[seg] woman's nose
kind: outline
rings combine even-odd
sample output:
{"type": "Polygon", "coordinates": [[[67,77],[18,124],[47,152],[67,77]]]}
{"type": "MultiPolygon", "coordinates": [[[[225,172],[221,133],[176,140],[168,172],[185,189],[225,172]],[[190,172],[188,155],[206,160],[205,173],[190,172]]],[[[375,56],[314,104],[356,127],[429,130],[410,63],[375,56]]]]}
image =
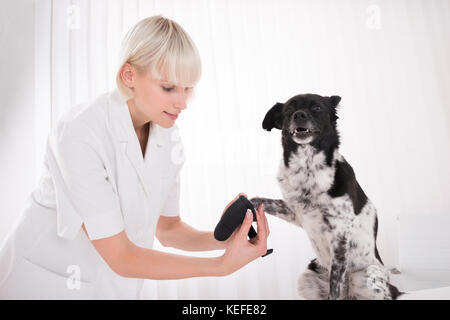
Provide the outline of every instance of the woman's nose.
{"type": "Polygon", "coordinates": [[[176,96],[174,101],[173,102],[173,106],[178,109],[182,110],[186,109],[187,105],[186,102],[188,97],[186,91],[185,93],[183,89],[183,92],[178,92],[178,94],[176,96]]]}
{"type": "Polygon", "coordinates": [[[186,92],[182,92],[184,93],[180,93],[174,103],[174,107],[178,109],[182,110],[186,109],[187,105],[187,100],[188,96],[186,92]]]}
{"type": "Polygon", "coordinates": [[[180,101],[176,102],[174,106],[175,106],[175,108],[182,110],[186,109],[187,105],[185,99],[184,101],[180,101]]]}

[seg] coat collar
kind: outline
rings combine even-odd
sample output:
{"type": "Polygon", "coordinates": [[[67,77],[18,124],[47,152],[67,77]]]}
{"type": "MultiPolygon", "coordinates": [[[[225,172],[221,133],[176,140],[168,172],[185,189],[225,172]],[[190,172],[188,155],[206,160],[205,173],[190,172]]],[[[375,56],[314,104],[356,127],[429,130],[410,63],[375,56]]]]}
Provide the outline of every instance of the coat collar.
{"type": "Polygon", "coordinates": [[[149,197],[150,196],[149,183],[148,185],[149,178],[153,177],[155,172],[149,172],[158,170],[157,166],[159,154],[165,143],[163,132],[163,128],[154,123],[151,123],[147,145],[145,159],[143,157],[139,141],[135,132],[126,100],[116,88],[110,93],[108,110],[114,136],[120,142],[121,150],[127,157],[132,164],[141,182],[143,188],[149,197]]]}
{"type": "MultiPolygon", "coordinates": [[[[110,94],[109,104],[110,104],[109,111],[110,109],[110,119],[117,130],[116,131],[116,137],[122,142],[133,140],[137,141],[137,137],[134,129],[131,117],[126,100],[120,93],[116,88],[110,94]]],[[[148,140],[155,142],[159,146],[164,146],[164,140],[162,134],[162,128],[158,125],[154,123],[151,123],[151,126],[148,140]]]]}

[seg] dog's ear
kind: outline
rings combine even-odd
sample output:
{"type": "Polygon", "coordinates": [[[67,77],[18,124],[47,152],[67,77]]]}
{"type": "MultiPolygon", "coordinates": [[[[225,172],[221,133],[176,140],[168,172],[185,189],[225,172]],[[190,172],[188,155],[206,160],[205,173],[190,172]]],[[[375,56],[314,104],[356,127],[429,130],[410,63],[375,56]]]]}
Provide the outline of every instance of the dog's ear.
{"type": "Polygon", "coordinates": [[[331,108],[332,112],[331,113],[331,119],[334,123],[339,118],[337,114],[337,107],[340,101],[341,101],[341,97],[339,96],[332,96],[328,98],[331,108]]]}
{"type": "Polygon", "coordinates": [[[266,114],[262,124],[263,129],[268,130],[266,131],[271,131],[271,129],[276,128],[281,130],[282,128],[282,109],[284,105],[283,103],[276,103],[266,114]]]}
{"type": "Polygon", "coordinates": [[[341,97],[339,96],[332,96],[328,98],[330,99],[329,100],[332,107],[336,107],[339,103],[341,101],[341,97]]]}

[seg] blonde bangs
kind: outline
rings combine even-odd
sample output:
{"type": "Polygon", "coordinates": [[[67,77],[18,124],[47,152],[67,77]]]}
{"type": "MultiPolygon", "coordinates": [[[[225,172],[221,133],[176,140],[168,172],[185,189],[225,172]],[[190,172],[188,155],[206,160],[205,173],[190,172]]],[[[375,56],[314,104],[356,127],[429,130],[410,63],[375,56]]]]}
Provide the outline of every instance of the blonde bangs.
{"type": "Polygon", "coordinates": [[[157,79],[165,80],[175,85],[183,87],[194,87],[200,79],[201,75],[201,65],[199,56],[195,48],[183,47],[173,47],[175,48],[170,48],[153,63],[150,69],[153,77],[157,79]]]}

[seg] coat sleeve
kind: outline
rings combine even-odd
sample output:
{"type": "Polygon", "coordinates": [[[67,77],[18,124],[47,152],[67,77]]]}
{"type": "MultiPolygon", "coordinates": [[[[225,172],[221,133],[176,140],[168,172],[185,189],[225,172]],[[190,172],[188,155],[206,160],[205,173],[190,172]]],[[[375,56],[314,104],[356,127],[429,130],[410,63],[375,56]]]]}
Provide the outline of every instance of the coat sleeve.
{"type": "Polygon", "coordinates": [[[98,140],[89,138],[88,130],[75,130],[67,125],[57,134],[53,135],[49,145],[49,168],[52,175],[55,189],[57,218],[57,227],[58,235],[71,239],[75,238],[84,223],[89,237],[92,240],[110,237],[124,230],[124,223],[118,195],[110,181],[100,150],[102,146],[98,146],[93,142],[98,140]]]}

